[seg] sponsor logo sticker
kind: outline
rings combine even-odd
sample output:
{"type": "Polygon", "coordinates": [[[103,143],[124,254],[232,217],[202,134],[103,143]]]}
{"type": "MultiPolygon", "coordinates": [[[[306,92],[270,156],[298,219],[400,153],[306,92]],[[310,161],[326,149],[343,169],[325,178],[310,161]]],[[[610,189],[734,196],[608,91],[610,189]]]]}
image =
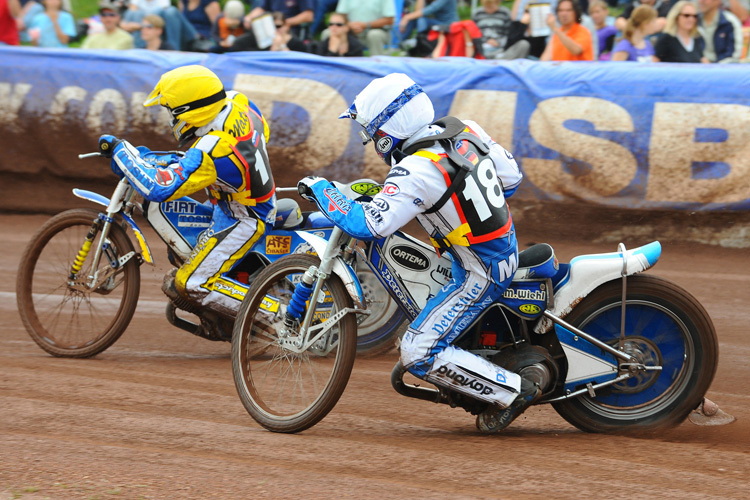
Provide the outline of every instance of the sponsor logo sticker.
{"type": "Polygon", "coordinates": [[[382,192],[387,195],[389,196],[393,196],[399,193],[400,191],[399,187],[397,185],[390,183],[386,183],[383,187],[383,188],[382,192]]]}
{"type": "Polygon", "coordinates": [[[396,262],[404,267],[417,271],[424,271],[430,267],[430,263],[429,259],[425,254],[418,250],[404,245],[396,245],[389,250],[389,253],[396,262]]]}
{"type": "Polygon", "coordinates": [[[523,312],[522,313],[531,315],[540,313],[542,309],[538,306],[534,304],[523,304],[519,306],[519,311],[523,312]]]}
{"type": "Polygon", "coordinates": [[[292,236],[268,235],[266,238],[265,250],[266,254],[275,255],[286,254],[290,253],[292,236]]]}

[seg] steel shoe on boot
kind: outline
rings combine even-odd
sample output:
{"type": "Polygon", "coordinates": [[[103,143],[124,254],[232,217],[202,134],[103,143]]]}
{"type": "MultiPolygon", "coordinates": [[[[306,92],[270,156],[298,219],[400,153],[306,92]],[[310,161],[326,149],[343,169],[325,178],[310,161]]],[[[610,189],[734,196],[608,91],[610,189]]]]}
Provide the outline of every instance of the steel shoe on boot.
{"type": "Polygon", "coordinates": [[[175,284],[175,279],[178,268],[174,268],[165,275],[162,285],[162,290],[163,292],[177,308],[197,315],[201,310],[199,306],[177,292],[175,284]]]}
{"type": "Polygon", "coordinates": [[[508,407],[500,408],[494,404],[490,406],[477,416],[476,425],[479,430],[484,433],[495,433],[506,428],[532,404],[538,399],[541,394],[541,390],[538,385],[528,380],[522,378],[521,391],[514,401],[508,407]]]}
{"type": "Polygon", "coordinates": [[[177,300],[181,297],[176,289],[175,283],[175,279],[177,271],[177,268],[174,268],[165,274],[162,285],[162,291],[169,299],[173,301],[177,300]]]}

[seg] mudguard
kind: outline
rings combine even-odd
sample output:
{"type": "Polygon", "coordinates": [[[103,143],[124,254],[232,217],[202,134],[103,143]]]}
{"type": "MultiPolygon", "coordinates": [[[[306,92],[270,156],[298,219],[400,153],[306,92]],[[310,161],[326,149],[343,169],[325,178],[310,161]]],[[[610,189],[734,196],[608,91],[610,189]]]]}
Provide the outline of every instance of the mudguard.
{"type": "MultiPolygon", "coordinates": [[[[661,245],[657,240],[644,246],[622,252],[617,252],[577,256],[570,262],[567,274],[557,282],[554,291],[554,307],[549,311],[557,317],[563,318],[572,311],[573,307],[596,288],[607,282],[621,279],[624,270],[626,275],[632,275],[643,271],[653,266],[659,258],[661,253],[661,245]]],[[[535,333],[544,333],[550,330],[553,324],[551,320],[545,317],[540,320],[534,328],[535,333]]]]}
{"type": "MultiPolygon", "coordinates": [[[[120,213],[125,221],[129,224],[135,235],[140,247],[143,260],[148,263],[153,265],[154,263],[149,245],[148,245],[142,232],[132,218],[123,213],[120,213]]],[[[108,207],[110,203],[110,199],[97,193],[77,188],[73,190],[74,195],[80,198],[108,207]]]]}
{"type": "MultiPolygon", "coordinates": [[[[361,309],[365,309],[363,291],[358,278],[353,270],[341,257],[337,257],[334,262],[333,269],[334,273],[339,276],[357,308],[361,309]]],[[[302,231],[295,231],[295,233],[312,247],[318,255],[323,255],[328,244],[328,241],[311,233],[302,231]]]]}

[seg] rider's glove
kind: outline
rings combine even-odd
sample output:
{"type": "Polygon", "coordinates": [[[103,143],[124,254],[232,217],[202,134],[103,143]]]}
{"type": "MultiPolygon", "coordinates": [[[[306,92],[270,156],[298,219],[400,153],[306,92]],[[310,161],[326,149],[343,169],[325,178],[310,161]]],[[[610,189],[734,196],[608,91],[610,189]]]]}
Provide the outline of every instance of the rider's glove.
{"type": "Polygon", "coordinates": [[[299,195],[303,198],[309,201],[315,201],[315,196],[312,187],[315,184],[322,181],[325,182],[326,180],[325,178],[316,176],[307,176],[299,181],[297,187],[299,195]]]}
{"type": "Polygon", "coordinates": [[[111,158],[117,145],[121,143],[122,141],[114,136],[105,134],[99,137],[99,151],[101,155],[107,158],[111,158]]]}

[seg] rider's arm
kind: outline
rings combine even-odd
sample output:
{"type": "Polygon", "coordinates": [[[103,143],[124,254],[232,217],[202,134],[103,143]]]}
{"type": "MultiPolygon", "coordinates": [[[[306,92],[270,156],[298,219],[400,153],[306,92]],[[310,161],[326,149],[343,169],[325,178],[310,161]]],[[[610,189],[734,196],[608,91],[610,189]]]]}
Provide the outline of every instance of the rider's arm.
{"type": "Polygon", "coordinates": [[[362,240],[370,240],[383,238],[395,232],[424,210],[423,202],[418,196],[423,190],[418,179],[409,179],[409,187],[404,186],[404,177],[392,177],[387,179],[383,191],[368,202],[358,202],[349,200],[331,183],[323,179],[311,185],[319,209],[348,234],[362,240]]]}
{"type": "Polygon", "coordinates": [[[463,120],[472,130],[476,132],[485,143],[489,145],[490,149],[490,156],[496,168],[498,178],[503,188],[504,196],[509,199],[513,194],[521,183],[523,176],[512,154],[492,139],[486,131],[479,126],[476,122],[469,120],[463,120]]]}
{"type": "Polygon", "coordinates": [[[160,155],[151,155],[149,149],[142,147],[136,148],[126,141],[121,141],[114,149],[114,153],[112,157],[113,164],[127,177],[135,189],[147,200],[160,202],[178,198],[194,193],[208,186],[216,181],[216,171],[210,156],[199,149],[191,148],[183,155],[172,154],[160,155]]]}

